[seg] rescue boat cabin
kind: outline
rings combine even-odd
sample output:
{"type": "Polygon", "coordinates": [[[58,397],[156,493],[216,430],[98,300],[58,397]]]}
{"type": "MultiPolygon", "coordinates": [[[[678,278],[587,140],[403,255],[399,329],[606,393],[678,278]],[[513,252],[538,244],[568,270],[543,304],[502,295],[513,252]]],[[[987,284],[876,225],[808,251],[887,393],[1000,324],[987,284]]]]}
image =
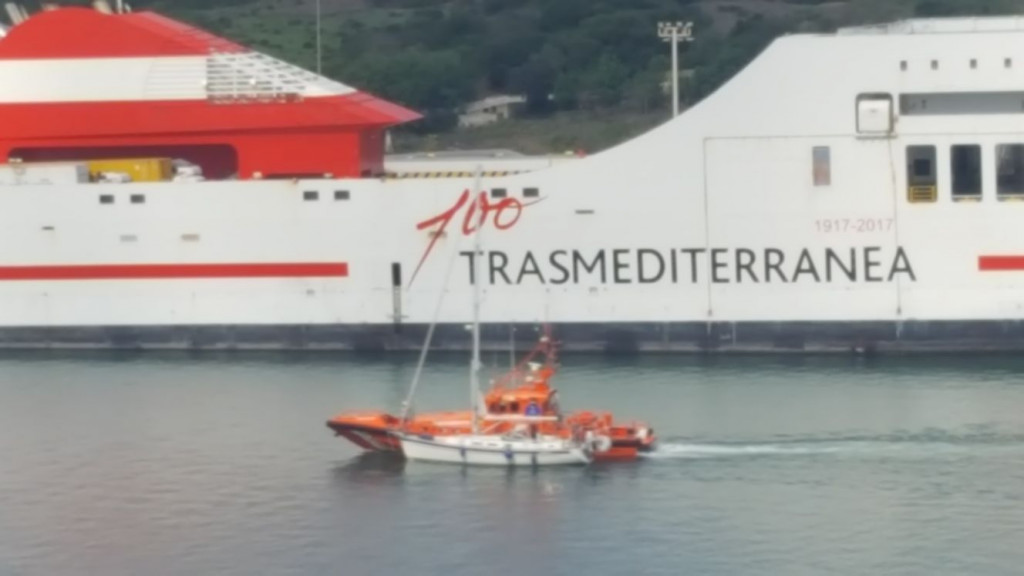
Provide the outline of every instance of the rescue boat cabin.
{"type": "Polygon", "coordinates": [[[9,9],[13,23],[0,40],[0,159],[6,162],[84,161],[117,158],[175,158],[198,166],[205,178],[350,178],[383,173],[386,128],[420,118],[419,114],[327,78],[149,11],[117,13],[99,1],[96,8],[50,6],[30,17],[17,7],[9,9]]]}
{"type": "Polygon", "coordinates": [[[487,394],[485,400],[488,415],[509,416],[557,416],[561,414],[557,398],[557,391],[544,385],[533,388],[522,388],[511,390],[494,390],[487,394]]]}

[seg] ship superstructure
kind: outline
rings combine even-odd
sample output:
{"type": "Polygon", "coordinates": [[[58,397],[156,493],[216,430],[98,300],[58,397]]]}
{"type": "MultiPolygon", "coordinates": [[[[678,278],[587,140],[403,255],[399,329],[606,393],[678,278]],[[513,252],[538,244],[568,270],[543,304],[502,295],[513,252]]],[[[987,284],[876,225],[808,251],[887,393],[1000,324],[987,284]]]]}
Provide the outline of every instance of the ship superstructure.
{"type": "Polygon", "coordinates": [[[715,94],[648,133],[601,153],[506,177],[484,174],[486,253],[472,251],[474,178],[392,179],[383,163],[383,130],[418,117],[413,112],[154,14],[61,8],[32,15],[0,38],[0,139],[0,264],[0,326],[8,344],[415,347],[445,285],[440,345],[466,346],[472,282],[482,282],[484,336],[502,345],[511,325],[553,324],[569,349],[842,349],[1015,346],[1024,312],[1024,242],[1017,230],[1024,217],[1024,22],[1017,18],[915,20],[888,25],[782,37],[715,94]],[[68,31],[82,26],[103,31],[84,40],[68,31]]]}
{"type": "Polygon", "coordinates": [[[383,132],[387,127],[419,118],[416,113],[276,59],[151,12],[115,13],[80,7],[66,7],[43,11],[14,26],[0,42],[0,103],[0,156],[28,161],[154,156],[180,158],[198,164],[210,178],[327,177],[359,177],[383,172],[383,132]]]}

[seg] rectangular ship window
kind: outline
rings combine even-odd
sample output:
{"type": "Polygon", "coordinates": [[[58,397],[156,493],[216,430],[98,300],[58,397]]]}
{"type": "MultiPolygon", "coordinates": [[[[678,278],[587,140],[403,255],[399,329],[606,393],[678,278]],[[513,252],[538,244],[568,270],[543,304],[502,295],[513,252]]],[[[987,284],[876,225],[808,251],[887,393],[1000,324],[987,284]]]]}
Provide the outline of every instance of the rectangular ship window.
{"type": "Polygon", "coordinates": [[[141,194],[133,194],[130,198],[131,203],[136,204],[140,204],[145,203],[145,196],[141,194]]]}
{"type": "Polygon", "coordinates": [[[981,145],[954,145],[950,149],[951,153],[950,158],[952,174],[952,195],[954,199],[980,198],[982,190],[981,157],[981,145]]]}
{"type": "Polygon", "coordinates": [[[492,198],[504,198],[508,195],[506,189],[502,188],[495,188],[491,190],[491,194],[492,198]]]}
{"type": "Polygon", "coordinates": [[[350,199],[350,192],[347,190],[336,190],[334,193],[334,199],[337,201],[345,201],[350,199]]]}
{"type": "Polygon", "coordinates": [[[114,202],[114,196],[105,194],[104,195],[100,195],[99,200],[100,204],[113,204],[114,202]]]}
{"type": "Polygon", "coordinates": [[[935,202],[937,198],[936,147],[929,145],[907,146],[907,175],[908,201],[913,203],[930,202],[935,202]]]}
{"type": "Polygon", "coordinates": [[[1018,90],[1001,91],[939,92],[910,92],[901,94],[899,98],[900,114],[908,116],[962,116],[966,114],[977,115],[1018,115],[1023,113],[1024,91],[1018,90]]]}
{"type": "Polygon", "coordinates": [[[997,168],[997,191],[1000,196],[1013,196],[1024,195],[1024,144],[1002,144],[996,146],[997,168]]]}
{"type": "Polygon", "coordinates": [[[826,146],[817,146],[812,148],[813,168],[813,178],[814,186],[829,186],[831,182],[830,157],[830,148],[826,146]]]}
{"type": "Polygon", "coordinates": [[[534,198],[539,197],[539,188],[530,187],[528,188],[524,188],[523,193],[524,198],[534,198]]]}
{"type": "Polygon", "coordinates": [[[303,194],[303,199],[306,201],[314,201],[318,200],[318,192],[314,191],[305,191],[303,194]]]}

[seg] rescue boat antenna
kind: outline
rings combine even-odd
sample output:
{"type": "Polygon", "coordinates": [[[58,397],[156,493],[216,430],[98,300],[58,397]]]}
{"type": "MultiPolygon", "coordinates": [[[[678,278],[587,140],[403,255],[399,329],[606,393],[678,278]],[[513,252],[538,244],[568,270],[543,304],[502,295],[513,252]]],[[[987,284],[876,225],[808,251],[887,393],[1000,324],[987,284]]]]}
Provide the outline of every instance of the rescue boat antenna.
{"type": "MultiPolygon", "coordinates": [[[[480,331],[479,327],[480,305],[480,274],[476,274],[473,280],[473,319],[472,328],[473,332],[472,355],[470,373],[470,396],[472,415],[472,430],[474,434],[478,433],[479,386],[478,379],[478,374],[480,367],[480,331]]],[[[481,189],[481,167],[477,165],[475,171],[474,185],[473,192],[476,204],[475,209],[477,216],[477,220],[474,232],[474,257],[480,257],[481,253],[480,247],[483,224],[486,214],[484,208],[484,201],[485,197],[481,189]]]]}

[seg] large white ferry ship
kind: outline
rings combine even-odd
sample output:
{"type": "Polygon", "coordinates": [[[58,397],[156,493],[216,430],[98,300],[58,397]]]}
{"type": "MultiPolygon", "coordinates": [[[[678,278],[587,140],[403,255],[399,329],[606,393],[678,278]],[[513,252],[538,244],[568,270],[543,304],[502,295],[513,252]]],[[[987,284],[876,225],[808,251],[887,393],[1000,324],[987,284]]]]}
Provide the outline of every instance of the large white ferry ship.
{"type": "Polygon", "coordinates": [[[63,7],[28,15],[16,7],[0,41],[0,243],[0,339],[4,346],[415,348],[437,312],[439,346],[467,347],[472,282],[482,282],[484,341],[504,346],[512,326],[532,341],[531,326],[550,322],[568,350],[888,350],[1016,348],[1024,343],[1024,72],[1024,19],[1009,17],[921,20],[780,38],[712,96],[644,135],[592,156],[512,175],[483,174],[482,253],[473,254],[475,178],[390,178],[384,159],[385,130],[418,117],[417,113],[150,12],[121,13],[99,8],[63,7]]]}

